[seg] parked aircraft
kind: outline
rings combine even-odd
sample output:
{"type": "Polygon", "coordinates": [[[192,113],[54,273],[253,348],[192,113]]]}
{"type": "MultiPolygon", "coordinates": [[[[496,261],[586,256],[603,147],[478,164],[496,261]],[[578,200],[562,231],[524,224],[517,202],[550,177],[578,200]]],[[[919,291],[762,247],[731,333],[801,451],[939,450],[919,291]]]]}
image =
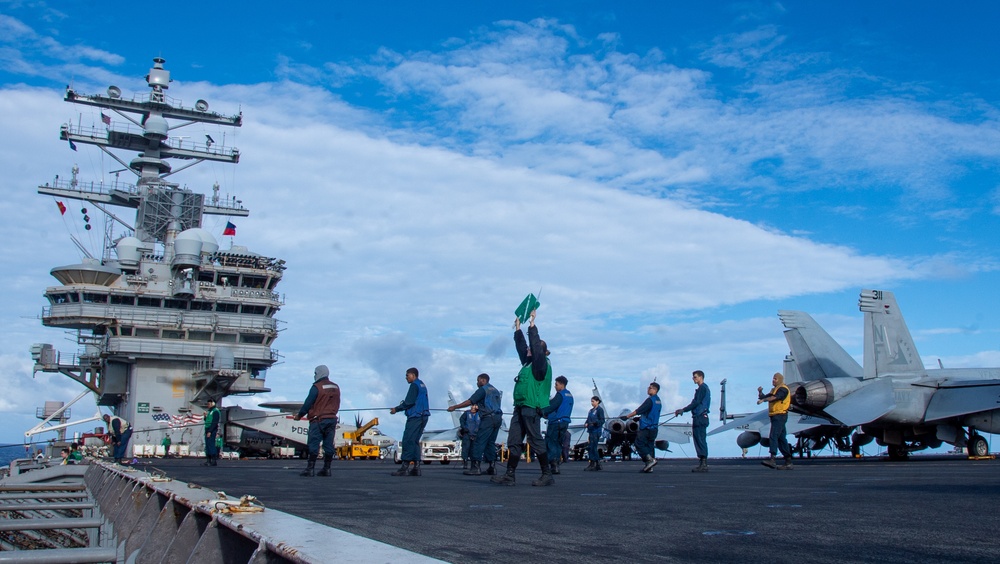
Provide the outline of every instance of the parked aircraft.
{"type": "MultiPolygon", "coordinates": [[[[854,449],[873,440],[886,448],[891,459],[905,459],[910,452],[938,447],[945,443],[967,447],[970,456],[988,455],[988,442],[979,432],[1000,434],[1000,368],[925,368],[892,292],[878,290],[862,290],[858,306],[864,314],[864,363],[862,373],[858,375],[854,366],[839,354],[842,349],[812,345],[826,341],[817,324],[813,333],[798,331],[797,336],[804,337],[796,344],[785,334],[793,351],[812,351],[812,360],[794,360],[800,372],[818,370],[824,373],[822,378],[805,379],[793,388],[793,411],[809,417],[808,422],[819,422],[818,428],[846,432],[858,428],[851,441],[854,449]]],[[[712,431],[716,433],[739,425],[729,424],[712,431]]]]}

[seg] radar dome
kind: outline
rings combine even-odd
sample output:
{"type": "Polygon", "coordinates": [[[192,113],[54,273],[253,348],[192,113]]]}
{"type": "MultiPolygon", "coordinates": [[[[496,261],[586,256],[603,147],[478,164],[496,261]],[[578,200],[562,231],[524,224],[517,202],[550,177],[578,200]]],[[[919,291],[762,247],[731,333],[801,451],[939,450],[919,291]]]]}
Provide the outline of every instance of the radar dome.
{"type": "Polygon", "coordinates": [[[134,266],[138,264],[141,257],[144,246],[142,241],[135,237],[125,237],[120,239],[115,248],[120,263],[125,266],[134,266]]]}
{"type": "Polygon", "coordinates": [[[193,228],[184,231],[184,233],[189,233],[196,234],[203,241],[202,253],[208,255],[213,254],[218,251],[219,245],[216,239],[208,230],[201,228],[193,228]]]}

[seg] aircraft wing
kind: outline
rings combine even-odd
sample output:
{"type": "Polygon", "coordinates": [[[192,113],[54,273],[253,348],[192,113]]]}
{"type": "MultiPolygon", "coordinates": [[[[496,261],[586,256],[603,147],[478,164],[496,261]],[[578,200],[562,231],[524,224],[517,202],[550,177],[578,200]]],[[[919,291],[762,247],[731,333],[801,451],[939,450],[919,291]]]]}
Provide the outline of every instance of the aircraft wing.
{"type": "MultiPolygon", "coordinates": [[[[734,420],[709,432],[708,436],[733,429],[740,429],[758,432],[762,436],[768,436],[770,432],[770,420],[767,410],[766,409],[734,420]]],[[[800,417],[790,412],[786,427],[786,432],[793,435],[819,426],[830,425],[831,422],[821,418],[805,415],[800,417]]]]}
{"type": "Polygon", "coordinates": [[[266,409],[277,409],[284,413],[297,413],[301,408],[304,402],[302,401],[279,401],[275,402],[261,403],[258,407],[266,409]]]}
{"type": "Polygon", "coordinates": [[[881,378],[870,384],[825,407],[824,411],[848,428],[872,422],[881,417],[895,408],[895,402],[892,382],[891,378],[881,378]]]}
{"type": "Polygon", "coordinates": [[[1000,380],[968,382],[963,387],[940,387],[933,395],[924,414],[924,421],[932,421],[979,412],[994,410],[1000,406],[1000,380]]]}
{"type": "Polygon", "coordinates": [[[769,418],[767,408],[747,416],[738,418],[726,424],[709,431],[707,435],[711,436],[732,429],[742,429],[759,428],[769,424],[769,418]]]}

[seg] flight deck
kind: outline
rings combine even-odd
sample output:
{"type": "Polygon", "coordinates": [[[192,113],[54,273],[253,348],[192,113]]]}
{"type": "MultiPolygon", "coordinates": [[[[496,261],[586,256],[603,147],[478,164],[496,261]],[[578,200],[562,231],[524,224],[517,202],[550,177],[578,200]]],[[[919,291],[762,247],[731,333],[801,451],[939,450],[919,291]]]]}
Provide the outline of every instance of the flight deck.
{"type": "Polygon", "coordinates": [[[1000,463],[994,460],[973,461],[957,456],[914,457],[901,463],[884,459],[820,458],[795,460],[795,469],[783,471],[764,468],[757,459],[711,460],[708,474],[691,473],[695,460],[662,459],[651,474],[641,474],[639,462],[606,463],[601,472],[584,472],[585,463],[566,463],[552,487],[531,487],[531,481],[540,475],[537,464],[521,463],[515,488],[490,484],[488,476],[464,477],[460,465],[424,465],[422,477],[391,477],[395,464],[377,461],[334,461],[332,477],[300,478],[304,460],[223,460],[218,467],[204,467],[192,459],[151,460],[138,469],[159,468],[175,479],[225,491],[229,496],[254,495],[267,507],[445,561],[650,562],[995,562],[1000,546],[996,505],[1000,498],[1000,463]]]}

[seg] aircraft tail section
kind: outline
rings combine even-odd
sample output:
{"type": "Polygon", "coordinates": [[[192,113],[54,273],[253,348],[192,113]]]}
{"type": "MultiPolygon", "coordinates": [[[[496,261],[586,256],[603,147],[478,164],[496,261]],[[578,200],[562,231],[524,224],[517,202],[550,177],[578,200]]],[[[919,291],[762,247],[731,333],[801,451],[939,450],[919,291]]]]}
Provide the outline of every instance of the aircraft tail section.
{"type": "Polygon", "coordinates": [[[888,373],[911,372],[923,371],[924,366],[918,354],[913,340],[892,292],[879,290],[863,290],[860,295],[859,308],[864,314],[864,379],[876,378],[888,373]]]}
{"type": "MultiPolygon", "coordinates": [[[[782,310],[778,312],[779,318],[786,329],[784,334],[794,361],[794,366],[797,370],[797,378],[790,381],[786,373],[786,383],[794,381],[809,381],[827,378],[851,377],[862,378],[863,369],[809,314],[799,311],[782,310]]],[[[786,371],[789,371],[786,362],[786,371]]]]}

